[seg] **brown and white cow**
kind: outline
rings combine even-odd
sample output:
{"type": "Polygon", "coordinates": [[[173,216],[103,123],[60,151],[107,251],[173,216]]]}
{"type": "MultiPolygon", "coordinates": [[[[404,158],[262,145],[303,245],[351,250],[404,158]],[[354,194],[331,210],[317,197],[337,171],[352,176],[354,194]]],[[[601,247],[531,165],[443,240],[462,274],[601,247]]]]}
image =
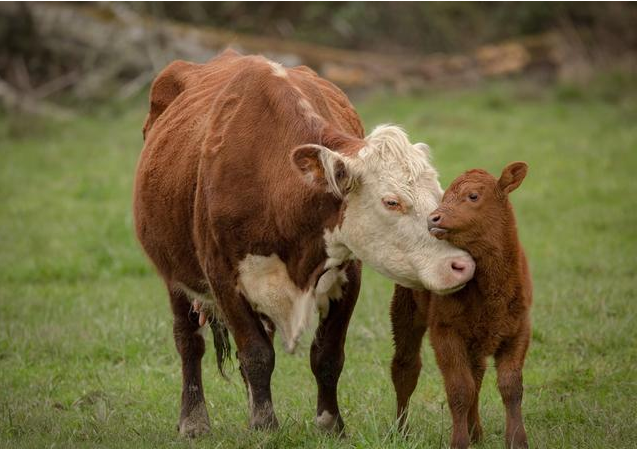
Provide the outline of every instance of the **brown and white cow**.
{"type": "Polygon", "coordinates": [[[138,238],[167,285],[174,317],[174,336],[182,361],[183,385],[179,432],[193,437],[210,429],[202,388],[201,361],[205,347],[199,328],[208,321],[212,327],[219,368],[229,353],[226,327],[230,330],[237,346],[241,373],[248,389],[251,428],[277,427],[269,386],[275,358],[272,340],[275,328],[280,332],[286,350],[291,351],[316,310],[320,321],[311,350],[311,367],[318,385],[317,425],[327,430],[341,431],[343,424],[337,401],[337,384],[344,362],[345,333],[359,292],[361,260],[396,282],[410,288],[425,288],[443,293],[459,289],[472,277],[474,265],[468,254],[428,235],[426,216],[436,208],[442,193],[425,144],[411,144],[401,128],[381,125],[364,139],[362,123],[343,92],[305,67],[287,69],[260,56],[244,56],[228,51],[202,65],[178,61],[171,64],[154,80],[150,96],[151,106],[144,128],[145,145],[138,164],[134,198],[134,213],[138,238]]]}

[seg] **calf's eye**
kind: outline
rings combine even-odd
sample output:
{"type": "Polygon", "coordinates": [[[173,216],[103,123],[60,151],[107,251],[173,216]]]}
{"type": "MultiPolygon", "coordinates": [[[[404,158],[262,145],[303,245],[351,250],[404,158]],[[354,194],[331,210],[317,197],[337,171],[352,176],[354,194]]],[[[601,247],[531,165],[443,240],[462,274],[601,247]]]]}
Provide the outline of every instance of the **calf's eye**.
{"type": "Polygon", "coordinates": [[[478,194],[476,193],[470,193],[468,196],[469,199],[474,202],[478,200],[478,194]]]}

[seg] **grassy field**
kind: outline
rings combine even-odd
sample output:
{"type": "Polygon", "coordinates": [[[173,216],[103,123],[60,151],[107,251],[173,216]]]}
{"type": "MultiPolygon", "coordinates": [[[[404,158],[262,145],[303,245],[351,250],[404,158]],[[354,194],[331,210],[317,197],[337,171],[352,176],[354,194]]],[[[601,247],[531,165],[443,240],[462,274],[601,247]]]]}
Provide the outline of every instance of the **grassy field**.
{"type": "MultiPolygon", "coordinates": [[[[181,378],[178,357],[173,345],[167,295],[133,237],[131,210],[132,178],[141,143],[145,103],[106,106],[67,123],[43,123],[0,116],[0,447],[320,447],[437,448],[446,446],[451,425],[441,380],[428,344],[424,351],[424,368],[411,405],[411,433],[408,439],[397,436],[393,428],[394,396],[388,368],[392,352],[388,311],[392,284],[367,270],[347,341],[347,359],[340,383],[340,399],[348,436],[340,440],[322,435],[314,429],[315,385],[309,366],[309,334],[293,357],[278,349],[272,392],[282,429],[273,433],[247,431],[247,398],[236,364],[228,384],[218,375],[210,353],[204,360],[204,382],[213,431],[210,436],[193,442],[179,438],[176,431],[181,378]]],[[[482,167],[497,174],[509,160],[526,160],[531,169],[522,187],[512,195],[523,241],[532,267],[535,289],[533,342],[526,363],[524,411],[532,448],[637,448],[637,95],[634,90],[623,91],[612,80],[596,90],[565,86],[548,89],[526,84],[491,85],[475,90],[424,93],[409,97],[376,96],[356,103],[368,129],[381,122],[401,123],[414,139],[431,144],[444,187],[465,168],[482,167]]],[[[488,369],[480,400],[486,438],[481,448],[502,447],[504,412],[495,385],[494,369],[488,369]]]]}

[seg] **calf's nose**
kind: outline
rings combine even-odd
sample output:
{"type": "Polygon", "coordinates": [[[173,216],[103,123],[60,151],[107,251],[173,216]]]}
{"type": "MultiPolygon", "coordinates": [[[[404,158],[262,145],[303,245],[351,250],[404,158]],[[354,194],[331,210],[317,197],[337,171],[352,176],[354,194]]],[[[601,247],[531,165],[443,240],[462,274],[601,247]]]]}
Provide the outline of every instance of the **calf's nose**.
{"type": "Polygon", "coordinates": [[[440,223],[441,219],[441,214],[437,213],[433,213],[428,216],[427,220],[428,228],[430,229],[434,227],[440,223]]]}

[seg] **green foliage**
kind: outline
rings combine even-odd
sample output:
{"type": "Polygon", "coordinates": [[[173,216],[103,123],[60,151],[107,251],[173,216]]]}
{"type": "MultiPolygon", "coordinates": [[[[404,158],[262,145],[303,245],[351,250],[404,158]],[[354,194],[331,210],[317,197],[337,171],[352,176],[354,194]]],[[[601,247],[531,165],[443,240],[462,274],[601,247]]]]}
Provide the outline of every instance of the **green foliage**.
{"type": "MultiPolygon", "coordinates": [[[[342,440],[324,436],[314,429],[315,386],[308,359],[310,335],[306,335],[297,356],[284,355],[279,342],[272,391],[282,430],[272,433],[247,431],[247,398],[236,365],[229,383],[220,378],[209,353],[204,360],[204,381],[213,434],[194,443],[178,438],[176,430],[181,377],[178,358],[172,341],[171,318],[165,290],[134,241],[130,206],[134,166],[142,144],[140,131],[146,109],[141,103],[133,107],[102,110],[65,124],[51,123],[31,134],[23,123],[19,138],[9,132],[9,117],[0,117],[0,447],[263,447],[392,448],[445,447],[451,425],[441,380],[428,344],[423,352],[424,366],[411,406],[411,436],[404,440],[393,431],[394,397],[388,370],[392,352],[388,314],[391,283],[366,270],[359,303],[351,323],[346,350],[347,358],[339,389],[348,436],[342,440]]],[[[424,92],[416,96],[393,98],[381,96],[356,104],[369,129],[381,122],[401,123],[415,140],[429,143],[444,186],[465,169],[482,166],[496,175],[509,160],[527,160],[530,174],[512,197],[534,278],[535,293],[533,341],[526,365],[524,411],[532,448],[595,448],[635,447],[637,340],[636,336],[637,212],[635,208],[637,157],[637,96],[626,81],[624,95],[614,100],[583,90],[575,95],[524,84],[490,85],[482,89],[453,92],[424,92]]],[[[486,440],[479,448],[501,448],[504,424],[502,406],[495,385],[494,369],[487,370],[481,401],[486,440]]]]}

